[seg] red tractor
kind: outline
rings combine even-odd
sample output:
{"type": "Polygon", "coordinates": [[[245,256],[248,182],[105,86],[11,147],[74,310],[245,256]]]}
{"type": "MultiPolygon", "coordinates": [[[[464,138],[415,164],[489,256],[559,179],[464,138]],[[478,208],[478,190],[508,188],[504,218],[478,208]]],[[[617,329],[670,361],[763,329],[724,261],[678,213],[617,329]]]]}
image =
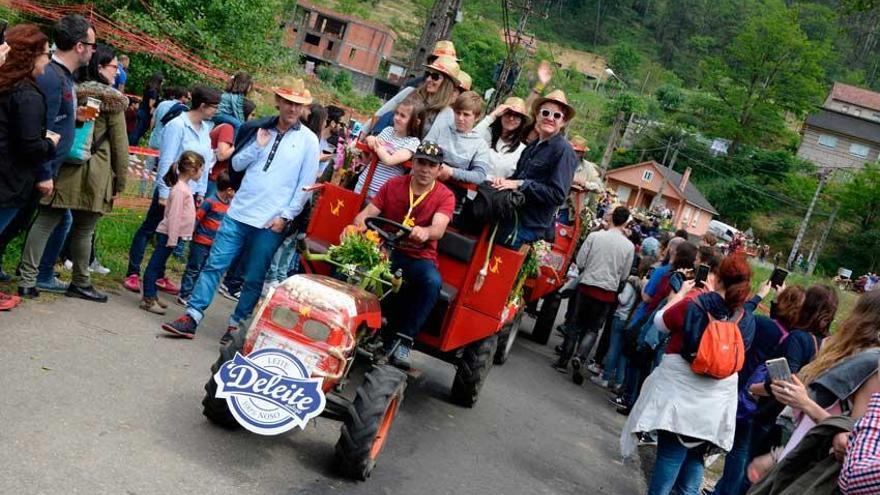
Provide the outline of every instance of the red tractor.
{"type": "MultiPolygon", "coordinates": [[[[364,480],[369,476],[384,445],[403,396],[406,385],[406,374],[383,363],[382,346],[377,344],[382,324],[380,297],[355,285],[366,273],[354,273],[344,282],[330,276],[338,273],[333,264],[312,255],[323,253],[339,241],[341,234],[361,209],[377,163],[373,155],[361,195],[329,182],[314,187],[319,196],[314,204],[309,224],[303,239],[303,274],[293,276],[268,294],[256,313],[246,335],[222,349],[213,369],[214,373],[238,352],[245,356],[256,350],[268,347],[280,348],[292,353],[309,366],[313,377],[322,376],[327,405],[322,415],[344,422],[336,450],[340,468],[348,476],[364,480]],[[365,378],[353,395],[346,385],[361,375],[365,378]]],[[[415,343],[416,349],[453,364],[456,372],[451,391],[451,401],[466,407],[473,407],[493,364],[500,330],[509,325],[520,309],[507,301],[528,251],[527,247],[515,250],[491,243],[488,226],[478,235],[467,235],[450,228],[439,242],[438,265],[443,281],[440,297],[415,343]],[[480,273],[486,259],[491,260],[484,278],[480,273]]],[[[212,421],[225,427],[238,427],[225,401],[216,397],[217,385],[212,378],[206,385],[203,413],[212,421]]],[[[409,233],[406,227],[380,218],[372,218],[366,223],[393,248],[395,240],[409,233]]],[[[399,277],[381,281],[391,292],[401,285],[399,277]]]]}

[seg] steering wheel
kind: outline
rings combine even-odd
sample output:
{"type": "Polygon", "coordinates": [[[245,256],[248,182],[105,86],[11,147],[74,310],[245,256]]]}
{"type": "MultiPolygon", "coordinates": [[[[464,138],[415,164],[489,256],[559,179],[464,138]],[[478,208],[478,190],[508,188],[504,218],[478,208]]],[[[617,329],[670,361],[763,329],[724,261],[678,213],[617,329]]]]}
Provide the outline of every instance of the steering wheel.
{"type": "Polygon", "coordinates": [[[402,239],[410,235],[413,229],[400,223],[381,217],[369,217],[364,220],[365,225],[370,229],[374,231],[386,242],[393,245],[402,239]],[[390,233],[387,228],[396,229],[397,233],[390,233]]]}

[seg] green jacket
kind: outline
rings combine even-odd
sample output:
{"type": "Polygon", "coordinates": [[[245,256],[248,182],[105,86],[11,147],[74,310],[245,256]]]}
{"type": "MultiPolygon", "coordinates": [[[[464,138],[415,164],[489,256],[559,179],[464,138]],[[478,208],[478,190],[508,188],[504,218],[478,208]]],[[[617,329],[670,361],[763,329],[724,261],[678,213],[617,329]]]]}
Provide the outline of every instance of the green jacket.
{"type": "Polygon", "coordinates": [[[838,478],[842,464],[829,452],[834,436],[838,433],[852,430],[854,419],[843,416],[835,416],[826,419],[812,428],[796,447],[772,469],[765,479],[755,485],[748,491],[748,495],[826,495],[839,494],[838,478]]]}
{"type": "Polygon", "coordinates": [[[55,180],[55,191],[51,198],[44,199],[42,203],[57,208],[65,208],[102,213],[109,213],[112,209],[114,195],[124,191],[129,162],[128,141],[124,113],[128,105],[127,97],[110,86],[98,82],[88,81],[77,86],[76,90],[79,106],[84,105],[86,98],[91,97],[102,100],[100,113],[95,123],[93,139],[98,140],[106,133],[106,138],[86,164],[63,163],[55,180]]]}

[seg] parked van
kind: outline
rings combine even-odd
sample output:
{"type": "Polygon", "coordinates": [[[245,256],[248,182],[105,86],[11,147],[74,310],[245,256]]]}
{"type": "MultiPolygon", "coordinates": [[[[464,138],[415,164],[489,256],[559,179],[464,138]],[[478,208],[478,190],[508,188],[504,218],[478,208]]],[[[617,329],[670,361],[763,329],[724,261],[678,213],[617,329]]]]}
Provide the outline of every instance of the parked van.
{"type": "Polygon", "coordinates": [[[719,240],[723,240],[725,242],[729,242],[733,240],[734,235],[740,233],[740,231],[734,227],[717,220],[711,220],[708,226],[708,232],[716,236],[719,240]]]}

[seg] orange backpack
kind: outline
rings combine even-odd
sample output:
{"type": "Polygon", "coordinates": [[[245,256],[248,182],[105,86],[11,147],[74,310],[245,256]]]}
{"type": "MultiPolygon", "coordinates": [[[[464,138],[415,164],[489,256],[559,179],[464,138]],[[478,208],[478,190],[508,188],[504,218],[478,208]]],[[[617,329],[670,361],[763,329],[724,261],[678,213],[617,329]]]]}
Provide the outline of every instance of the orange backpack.
{"type": "Polygon", "coordinates": [[[695,299],[694,303],[706,312],[709,321],[701,336],[696,354],[691,364],[691,368],[695,373],[719,379],[727,378],[741,370],[744,364],[745,348],[738,324],[743,315],[743,308],[738,309],[732,318],[724,320],[718,320],[695,299]]]}

